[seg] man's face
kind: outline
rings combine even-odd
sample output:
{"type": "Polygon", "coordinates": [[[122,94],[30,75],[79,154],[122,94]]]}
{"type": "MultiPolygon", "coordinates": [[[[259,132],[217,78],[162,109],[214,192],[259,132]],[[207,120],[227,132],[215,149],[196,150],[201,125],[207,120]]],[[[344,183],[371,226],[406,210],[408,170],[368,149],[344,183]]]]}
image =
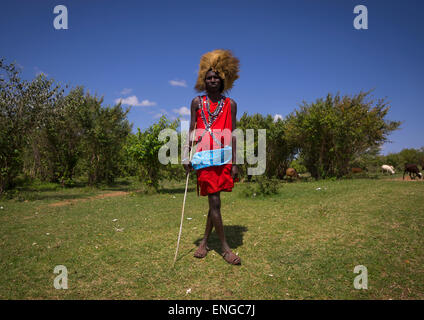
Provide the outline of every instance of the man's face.
{"type": "Polygon", "coordinates": [[[221,92],[222,90],[223,81],[222,80],[218,75],[218,74],[211,70],[206,74],[205,81],[206,89],[207,91],[216,92],[221,92]]]}

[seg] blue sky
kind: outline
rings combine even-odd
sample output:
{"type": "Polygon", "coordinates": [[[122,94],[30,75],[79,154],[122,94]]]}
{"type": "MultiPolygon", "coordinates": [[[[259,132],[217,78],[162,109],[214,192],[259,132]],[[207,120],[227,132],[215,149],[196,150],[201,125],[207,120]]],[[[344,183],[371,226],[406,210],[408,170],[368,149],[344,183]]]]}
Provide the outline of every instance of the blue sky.
{"type": "Polygon", "coordinates": [[[82,85],[90,92],[104,97],[105,105],[113,105],[118,98],[133,105],[129,115],[134,130],[149,126],[162,114],[172,117],[182,114],[196,93],[194,89],[200,55],[217,48],[231,49],[241,62],[240,77],[229,95],[238,102],[239,116],[244,112],[286,116],[303,101],[311,102],[330,93],[352,94],[373,89],[374,98],[387,98],[391,106],[388,119],[403,121],[402,128],[390,136],[391,143],[384,145],[383,153],[397,152],[404,148],[418,148],[423,146],[424,107],[420,93],[424,92],[424,46],[423,42],[424,20],[424,2],[419,0],[394,1],[332,0],[265,1],[251,0],[112,1],[106,0],[39,1],[3,0],[0,13],[1,56],[8,62],[16,61],[23,69],[23,76],[29,79],[41,72],[63,84],[82,85]],[[368,7],[368,30],[357,30],[353,27],[354,7],[360,4],[368,7]],[[68,30],[55,30],[53,7],[64,4],[68,10],[68,30]]]}

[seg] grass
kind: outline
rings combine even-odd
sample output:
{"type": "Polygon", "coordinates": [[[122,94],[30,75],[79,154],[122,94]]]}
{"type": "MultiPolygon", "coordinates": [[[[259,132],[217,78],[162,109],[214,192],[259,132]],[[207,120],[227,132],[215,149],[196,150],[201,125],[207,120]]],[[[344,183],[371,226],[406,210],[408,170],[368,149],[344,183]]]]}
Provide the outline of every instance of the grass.
{"type": "Polygon", "coordinates": [[[208,205],[206,197],[197,197],[193,183],[187,198],[183,230],[177,262],[172,268],[178,234],[185,183],[167,183],[160,194],[148,195],[138,192],[140,185],[133,181],[125,180],[112,187],[93,189],[82,187],[68,189],[39,185],[26,188],[13,200],[0,200],[0,299],[424,299],[424,195],[424,183],[380,178],[309,182],[279,183],[279,194],[266,197],[245,198],[242,193],[249,183],[238,183],[232,193],[222,193],[222,214],[229,244],[242,260],[242,266],[230,266],[221,257],[218,237],[213,231],[209,246],[212,250],[205,259],[195,259],[193,254],[203,234],[208,205]],[[355,290],[352,283],[357,275],[352,271],[357,264],[368,268],[368,290],[355,290]],[[53,272],[56,265],[65,265],[68,271],[68,290],[56,290],[52,284],[56,276],[53,272]],[[101,198],[95,196],[116,191],[126,191],[123,195],[101,198]],[[54,203],[71,199],[80,199],[60,206],[49,206],[54,203]]]}

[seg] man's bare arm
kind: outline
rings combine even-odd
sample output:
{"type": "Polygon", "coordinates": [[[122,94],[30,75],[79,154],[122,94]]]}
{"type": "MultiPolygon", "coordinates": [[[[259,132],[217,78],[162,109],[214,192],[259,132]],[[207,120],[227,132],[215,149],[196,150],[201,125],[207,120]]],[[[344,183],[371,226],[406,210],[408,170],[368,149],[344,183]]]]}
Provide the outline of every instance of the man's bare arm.
{"type": "Polygon", "coordinates": [[[190,112],[191,113],[189,130],[187,140],[186,138],[186,143],[185,143],[183,152],[182,159],[188,159],[190,150],[191,148],[193,136],[193,130],[194,130],[197,119],[197,111],[200,101],[199,102],[199,97],[195,97],[192,101],[191,103],[190,112]]]}
{"type": "MultiPolygon", "coordinates": [[[[236,136],[233,135],[232,138],[232,158],[233,168],[235,168],[232,173],[233,177],[234,179],[238,173],[237,167],[235,166],[236,162],[236,151],[237,145],[236,136]]],[[[232,98],[231,100],[231,106],[232,126],[232,131],[233,133],[236,128],[237,114],[237,104],[232,98]]]]}

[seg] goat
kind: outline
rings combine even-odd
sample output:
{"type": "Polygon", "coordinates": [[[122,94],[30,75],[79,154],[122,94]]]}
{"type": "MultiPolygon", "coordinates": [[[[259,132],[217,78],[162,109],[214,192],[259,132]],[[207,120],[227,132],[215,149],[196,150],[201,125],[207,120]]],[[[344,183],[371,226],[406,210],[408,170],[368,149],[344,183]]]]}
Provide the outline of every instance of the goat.
{"type": "Polygon", "coordinates": [[[382,165],[381,168],[383,173],[388,172],[392,175],[395,174],[395,171],[393,166],[387,165],[382,165]]]}
{"type": "Polygon", "coordinates": [[[417,175],[421,180],[422,176],[422,175],[418,168],[419,167],[415,164],[405,164],[405,167],[403,175],[403,181],[404,179],[405,173],[407,173],[408,172],[411,179],[414,180],[417,175]]]}
{"type": "Polygon", "coordinates": [[[294,168],[288,168],[286,171],[286,176],[292,178],[300,178],[297,172],[294,168]]]}
{"type": "Polygon", "coordinates": [[[361,173],[364,171],[360,168],[354,167],[355,168],[351,168],[351,172],[354,174],[357,173],[361,173]]]}

